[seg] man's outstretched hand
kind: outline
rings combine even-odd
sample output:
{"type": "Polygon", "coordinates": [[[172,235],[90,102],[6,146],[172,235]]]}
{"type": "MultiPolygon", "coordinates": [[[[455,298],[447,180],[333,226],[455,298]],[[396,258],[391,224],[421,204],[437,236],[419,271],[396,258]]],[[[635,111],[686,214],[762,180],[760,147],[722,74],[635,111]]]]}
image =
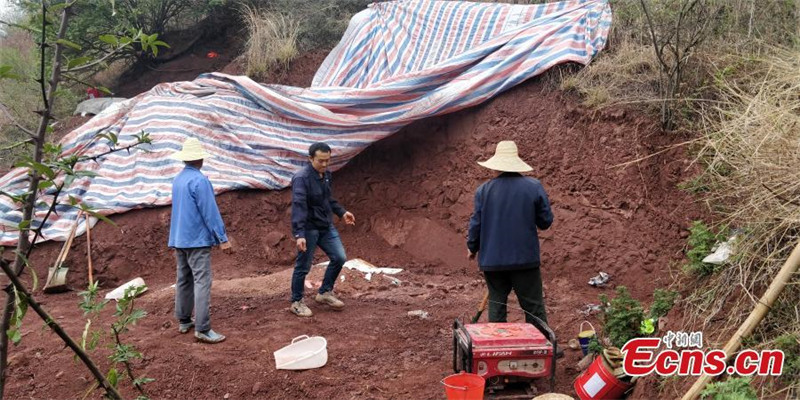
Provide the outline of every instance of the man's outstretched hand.
{"type": "Polygon", "coordinates": [[[347,225],[355,225],[355,218],[353,214],[350,212],[348,211],[344,213],[343,218],[344,220],[347,225]]]}
{"type": "Polygon", "coordinates": [[[225,254],[231,254],[235,252],[235,251],[232,244],[230,240],[227,242],[221,243],[220,248],[225,254]]]}

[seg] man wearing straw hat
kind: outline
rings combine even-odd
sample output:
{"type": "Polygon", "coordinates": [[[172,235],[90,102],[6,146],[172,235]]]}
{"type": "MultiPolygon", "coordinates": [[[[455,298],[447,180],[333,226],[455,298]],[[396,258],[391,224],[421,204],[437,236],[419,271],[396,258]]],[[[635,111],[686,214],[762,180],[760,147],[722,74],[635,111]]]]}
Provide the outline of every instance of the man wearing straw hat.
{"type": "Polygon", "coordinates": [[[469,259],[475,259],[477,254],[480,269],[484,274],[489,292],[489,322],[507,322],[507,297],[513,289],[526,315],[526,322],[533,323],[532,314],[547,323],[544,304],[540,266],[540,256],[537,229],[546,230],[552,225],[553,217],[547,195],[539,180],[521,175],[533,169],[518,156],[517,145],[512,141],[502,141],[497,144],[494,156],[478,165],[500,172],[498,176],[483,184],[477,189],[474,199],[474,211],[470,220],[467,245],[469,259]]]}
{"type": "Polygon", "coordinates": [[[216,202],[213,188],[209,179],[200,172],[204,159],[210,157],[196,138],[187,138],[184,143],[182,150],[173,154],[172,158],[185,162],[185,167],[174,179],[172,189],[172,209],[169,240],[169,247],[175,249],[177,264],[177,278],[175,300],[175,314],[179,322],[178,332],[185,334],[194,326],[196,340],[207,343],[218,343],[224,341],[226,337],[212,330],[210,326],[209,307],[212,281],[211,258],[211,247],[219,245],[224,252],[231,253],[232,249],[216,202]],[[191,318],[193,309],[196,317],[194,323],[191,318]]]}

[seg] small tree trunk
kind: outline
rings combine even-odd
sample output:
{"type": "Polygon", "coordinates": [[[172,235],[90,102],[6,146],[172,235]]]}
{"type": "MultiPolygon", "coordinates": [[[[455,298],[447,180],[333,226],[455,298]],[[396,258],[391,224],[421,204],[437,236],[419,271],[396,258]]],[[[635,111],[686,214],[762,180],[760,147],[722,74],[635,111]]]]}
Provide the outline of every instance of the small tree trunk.
{"type": "MultiPolygon", "coordinates": [[[[40,85],[42,93],[43,103],[40,122],[35,140],[34,161],[38,163],[42,161],[47,129],[50,118],[56,90],[61,77],[63,45],[56,43],[53,58],[53,64],[48,88],[45,83],[46,16],[46,7],[43,1],[42,6],[42,41],[40,45],[41,55],[40,64],[40,85]]],[[[4,393],[8,353],[8,339],[7,332],[14,307],[14,296],[10,287],[5,289],[7,293],[2,322],[0,320],[0,400],[4,393]]],[[[29,230],[20,230],[16,257],[12,269],[15,278],[21,273],[25,266],[26,261],[24,257],[32,245],[29,240],[29,230]]],[[[23,209],[23,221],[32,221],[33,211],[36,201],[39,179],[39,175],[31,170],[30,175],[29,194],[23,209]]],[[[56,40],[64,38],[65,36],[71,10],[71,6],[66,6],[62,12],[59,29],[56,40]]]]}
{"type": "MultiPolygon", "coordinates": [[[[7,332],[7,328],[2,328],[2,332],[0,332],[0,398],[3,397],[7,367],[8,341],[7,332]]],[[[7,298],[4,309],[2,320],[2,327],[8,327],[9,325],[15,303],[11,284],[9,285],[2,291],[6,292],[7,298]]]]}

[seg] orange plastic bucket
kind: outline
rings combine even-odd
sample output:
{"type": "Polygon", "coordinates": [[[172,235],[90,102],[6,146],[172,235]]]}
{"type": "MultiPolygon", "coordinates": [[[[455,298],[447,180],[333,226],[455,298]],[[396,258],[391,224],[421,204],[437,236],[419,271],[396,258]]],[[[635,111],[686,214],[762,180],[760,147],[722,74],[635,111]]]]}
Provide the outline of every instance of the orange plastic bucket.
{"type": "Polygon", "coordinates": [[[448,376],[441,381],[445,387],[446,396],[448,400],[483,400],[484,396],[485,379],[476,374],[468,373],[462,371],[461,373],[448,376]]]}
{"type": "Polygon", "coordinates": [[[606,400],[619,399],[623,398],[626,391],[633,386],[632,384],[623,382],[616,378],[603,363],[602,356],[597,356],[592,364],[574,382],[574,388],[581,400],[606,400]]]}

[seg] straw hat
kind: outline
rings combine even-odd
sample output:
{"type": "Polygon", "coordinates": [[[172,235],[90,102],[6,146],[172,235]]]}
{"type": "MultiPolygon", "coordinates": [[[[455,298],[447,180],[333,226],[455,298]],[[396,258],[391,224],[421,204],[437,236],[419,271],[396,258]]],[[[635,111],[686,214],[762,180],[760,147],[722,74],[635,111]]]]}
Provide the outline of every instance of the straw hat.
{"type": "Polygon", "coordinates": [[[478,162],[479,165],[494,170],[505,172],[524,172],[531,171],[533,167],[531,167],[518,157],[518,150],[516,144],[512,141],[502,141],[497,144],[496,148],[495,155],[488,160],[483,162],[478,162]]]}
{"type": "Polygon", "coordinates": [[[574,400],[574,398],[568,395],[556,393],[547,393],[543,394],[533,398],[532,400],[574,400]]]}
{"type": "Polygon", "coordinates": [[[199,160],[211,157],[203,148],[203,147],[199,140],[195,138],[187,138],[184,142],[181,150],[172,154],[170,158],[176,159],[182,161],[192,161],[199,160]]]}

